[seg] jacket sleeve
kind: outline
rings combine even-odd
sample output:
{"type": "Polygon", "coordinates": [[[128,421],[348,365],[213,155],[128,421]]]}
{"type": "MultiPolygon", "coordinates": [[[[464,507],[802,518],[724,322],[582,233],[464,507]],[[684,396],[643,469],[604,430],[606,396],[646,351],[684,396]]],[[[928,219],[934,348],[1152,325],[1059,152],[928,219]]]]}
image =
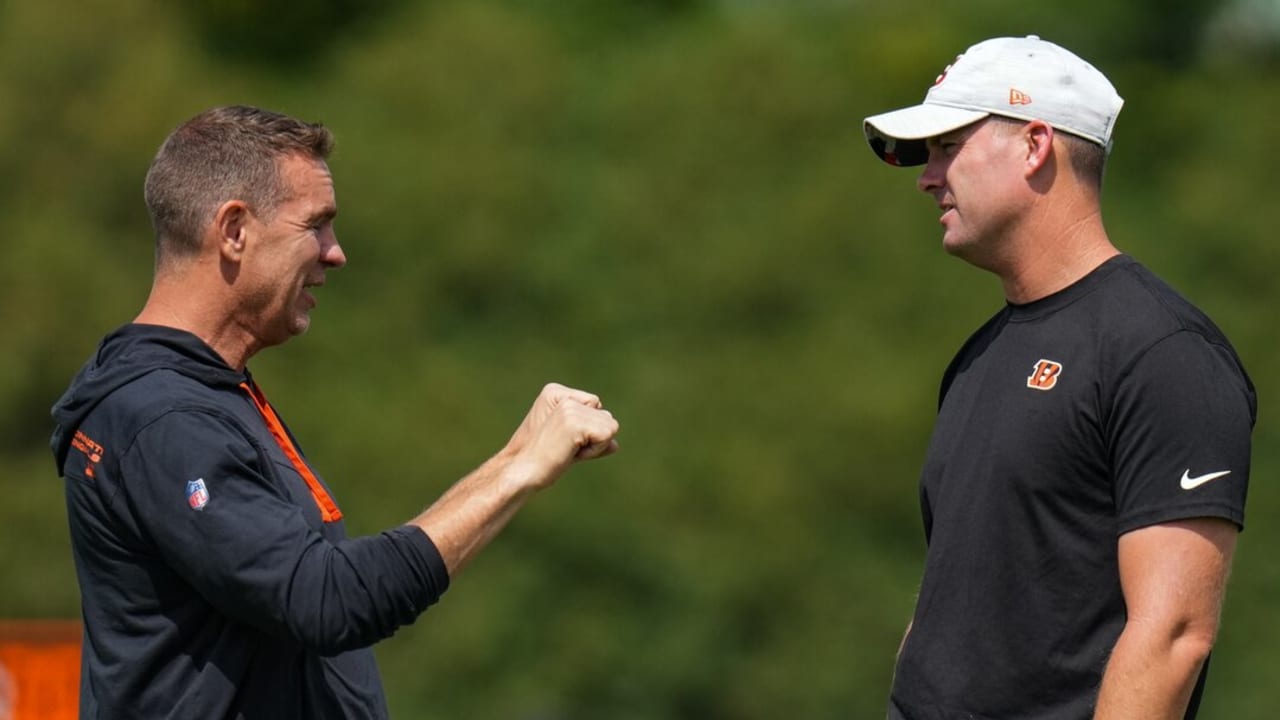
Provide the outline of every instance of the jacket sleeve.
{"type": "Polygon", "coordinates": [[[430,539],[416,527],[406,526],[367,537],[331,542],[311,525],[278,476],[269,454],[230,417],[206,408],[170,411],[142,429],[120,459],[120,470],[130,509],[167,564],[215,608],[230,617],[273,634],[286,634],[325,656],[372,644],[412,621],[446,591],[449,580],[443,561],[430,539]]]}

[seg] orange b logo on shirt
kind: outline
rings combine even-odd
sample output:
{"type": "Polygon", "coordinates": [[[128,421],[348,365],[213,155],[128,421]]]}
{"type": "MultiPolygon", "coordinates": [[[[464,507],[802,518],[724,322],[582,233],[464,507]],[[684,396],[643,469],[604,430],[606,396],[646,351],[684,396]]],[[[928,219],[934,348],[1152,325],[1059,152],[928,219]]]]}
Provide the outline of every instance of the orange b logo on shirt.
{"type": "Polygon", "coordinates": [[[1054,387],[1063,368],[1062,364],[1051,360],[1040,359],[1035,366],[1033,372],[1027,379],[1027,387],[1034,389],[1047,391],[1054,387]]]}

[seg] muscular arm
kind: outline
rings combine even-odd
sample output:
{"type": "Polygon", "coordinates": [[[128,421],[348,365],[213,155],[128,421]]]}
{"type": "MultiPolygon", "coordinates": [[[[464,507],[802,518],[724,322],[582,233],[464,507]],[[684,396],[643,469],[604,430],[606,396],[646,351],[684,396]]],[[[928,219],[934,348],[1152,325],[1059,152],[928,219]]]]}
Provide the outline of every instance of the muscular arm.
{"type": "Polygon", "coordinates": [[[1110,657],[1100,689],[1094,720],[1118,720],[1122,718],[1182,719],[1199,673],[1215,639],[1227,578],[1239,528],[1225,519],[1199,518],[1145,527],[1122,535],[1119,541],[1119,573],[1127,610],[1127,621],[1110,657]]]}

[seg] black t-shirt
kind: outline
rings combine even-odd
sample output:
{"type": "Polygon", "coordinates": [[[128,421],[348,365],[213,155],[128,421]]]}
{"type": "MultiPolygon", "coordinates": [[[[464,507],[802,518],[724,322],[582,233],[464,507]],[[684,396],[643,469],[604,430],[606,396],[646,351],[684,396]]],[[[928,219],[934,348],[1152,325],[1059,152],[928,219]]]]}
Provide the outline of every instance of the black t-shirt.
{"type": "Polygon", "coordinates": [[[1032,303],[1006,307],[969,338],[943,377],[939,413],[922,473],[921,500],[928,550],[917,609],[896,672],[889,715],[921,720],[940,718],[1023,718],[1077,720],[1091,717],[1103,670],[1126,617],[1117,566],[1117,540],[1122,533],[1153,524],[1196,517],[1220,517],[1243,526],[1255,401],[1254,389],[1232,347],[1210,320],[1134,260],[1119,255],[1064,291],[1032,303]]]}

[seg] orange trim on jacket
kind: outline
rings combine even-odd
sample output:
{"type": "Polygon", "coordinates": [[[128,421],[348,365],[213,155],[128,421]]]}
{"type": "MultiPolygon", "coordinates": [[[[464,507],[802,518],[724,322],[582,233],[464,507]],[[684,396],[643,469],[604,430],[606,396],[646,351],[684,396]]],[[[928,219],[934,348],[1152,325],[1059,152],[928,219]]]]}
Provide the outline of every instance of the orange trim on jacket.
{"type": "Polygon", "coordinates": [[[326,489],[310,469],[301,456],[275,412],[256,383],[252,384],[246,382],[239,384],[249,395],[265,421],[273,437],[306,483],[320,511],[322,519],[325,523],[335,522],[344,516],[326,489]]]}

